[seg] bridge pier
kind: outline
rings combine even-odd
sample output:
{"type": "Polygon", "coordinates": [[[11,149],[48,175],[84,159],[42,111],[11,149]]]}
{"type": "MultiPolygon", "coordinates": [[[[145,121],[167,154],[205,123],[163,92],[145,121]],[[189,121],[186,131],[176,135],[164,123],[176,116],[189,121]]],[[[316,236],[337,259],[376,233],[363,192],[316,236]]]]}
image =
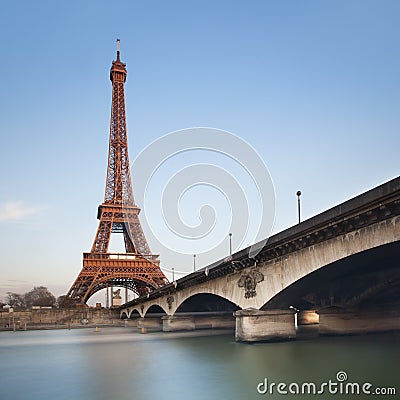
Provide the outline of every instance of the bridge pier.
{"type": "Polygon", "coordinates": [[[195,330],[195,323],[193,315],[175,315],[171,316],[167,315],[162,317],[162,326],[163,326],[162,330],[165,332],[184,331],[188,331],[195,330]]]}
{"type": "Polygon", "coordinates": [[[315,325],[319,323],[319,314],[314,310],[302,310],[297,313],[297,325],[315,325]]]}
{"type": "Polygon", "coordinates": [[[201,313],[197,315],[194,313],[195,329],[230,329],[234,330],[235,326],[235,319],[233,316],[232,312],[210,312],[206,313],[201,313]]]}
{"type": "Polygon", "coordinates": [[[320,335],[349,335],[373,333],[393,331],[400,331],[400,310],[396,308],[376,309],[364,310],[335,308],[318,309],[318,313],[320,317],[319,321],[319,331],[320,335]]]}
{"type": "Polygon", "coordinates": [[[161,318],[161,316],[157,317],[149,317],[141,318],[137,319],[137,326],[139,329],[144,328],[147,330],[155,332],[162,331],[163,331],[163,324],[161,318]]]}
{"type": "Polygon", "coordinates": [[[236,341],[252,342],[263,341],[273,341],[290,340],[296,338],[295,320],[294,317],[295,311],[291,309],[279,310],[270,310],[262,311],[250,308],[237,311],[234,314],[236,318],[236,328],[235,337],[236,341]]]}
{"type": "Polygon", "coordinates": [[[164,332],[181,331],[186,331],[202,329],[235,329],[235,320],[231,312],[196,312],[194,313],[176,314],[172,316],[165,316],[162,318],[163,330],[164,332]]]}

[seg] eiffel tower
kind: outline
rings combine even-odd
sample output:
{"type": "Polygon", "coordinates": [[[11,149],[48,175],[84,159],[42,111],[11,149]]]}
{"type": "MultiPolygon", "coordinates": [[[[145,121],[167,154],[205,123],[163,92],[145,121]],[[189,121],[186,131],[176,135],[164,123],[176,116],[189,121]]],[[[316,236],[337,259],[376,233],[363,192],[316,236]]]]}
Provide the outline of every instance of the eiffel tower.
{"type": "Polygon", "coordinates": [[[108,163],[104,201],[98,208],[97,218],[100,220],[95,238],[90,253],[83,253],[83,267],[66,296],[76,303],[86,303],[93,294],[102,289],[107,288],[107,300],[109,287],[122,287],[131,290],[141,297],[153,289],[165,285],[168,281],[159,266],[158,255],[152,254],[142,229],[139,218],[140,208],[135,204],[132,187],[129,165],[124,90],[127,73],[126,64],[120,61],[120,42],[118,38],[117,60],[113,61],[110,73],[110,79],[112,83],[112,103],[109,146],[108,163]],[[112,233],[123,233],[126,253],[108,253],[110,238],[112,233]]]}

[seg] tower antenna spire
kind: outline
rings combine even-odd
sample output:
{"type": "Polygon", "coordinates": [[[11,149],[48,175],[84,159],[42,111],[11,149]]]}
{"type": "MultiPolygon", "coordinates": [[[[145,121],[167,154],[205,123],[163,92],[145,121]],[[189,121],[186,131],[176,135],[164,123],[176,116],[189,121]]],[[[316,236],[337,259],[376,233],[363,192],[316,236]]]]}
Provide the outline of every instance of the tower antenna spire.
{"type": "Polygon", "coordinates": [[[118,38],[116,39],[117,45],[117,61],[120,61],[120,39],[118,38]]]}

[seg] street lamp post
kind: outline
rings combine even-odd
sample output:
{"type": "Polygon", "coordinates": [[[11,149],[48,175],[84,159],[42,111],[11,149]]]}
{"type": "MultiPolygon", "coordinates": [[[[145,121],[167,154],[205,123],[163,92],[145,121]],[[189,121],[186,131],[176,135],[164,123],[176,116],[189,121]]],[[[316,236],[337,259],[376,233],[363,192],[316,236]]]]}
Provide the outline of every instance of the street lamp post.
{"type": "Polygon", "coordinates": [[[229,240],[230,256],[232,256],[232,233],[229,233],[229,240]]]}
{"type": "Polygon", "coordinates": [[[173,283],[175,280],[174,271],[174,267],[172,267],[172,277],[173,283]]]}
{"type": "Polygon", "coordinates": [[[298,223],[302,222],[301,221],[301,213],[300,209],[301,211],[300,204],[300,198],[301,194],[302,194],[300,190],[296,192],[296,194],[298,198],[298,223]]]}
{"type": "Polygon", "coordinates": [[[194,254],[193,257],[193,270],[195,273],[196,269],[196,254],[194,254]]]}

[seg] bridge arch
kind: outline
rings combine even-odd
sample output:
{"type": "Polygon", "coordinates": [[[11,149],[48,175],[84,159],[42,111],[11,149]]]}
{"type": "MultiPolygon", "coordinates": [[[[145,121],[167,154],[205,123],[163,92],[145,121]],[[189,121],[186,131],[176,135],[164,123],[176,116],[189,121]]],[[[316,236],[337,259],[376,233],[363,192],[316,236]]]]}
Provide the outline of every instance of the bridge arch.
{"type": "Polygon", "coordinates": [[[210,285],[206,287],[199,286],[192,288],[186,291],[178,292],[174,298],[174,302],[172,304],[172,314],[175,314],[180,307],[184,303],[191,298],[195,296],[202,295],[214,296],[215,297],[233,304],[239,309],[240,307],[226,292],[225,288],[218,285],[210,285]]]}
{"type": "Polygon", "coordinates": [[[167,312],[164,307],[157,302],[158,303],[149,304],[143,313],[143,317],[150,316],[148,315],[155,314],[162,314],[167,315],[167,312]]]}
{"type": "Polygon", "coordinates": [[[400,241],[379,246],[349,255],[327,264],[298,279],[280,291],[262,306],[260,310],[275,309],[283,309],[293,306],[298,309],[305,309],[334,306],[343,307],[353,307],[365,304],[373,298],[372,303],[376,305],[383,302],[396,301],[400,293],[400,269],[397,261],[400,257],[400,241]]]}
{"type": "Polygon", "coordinates": [[[333,238],[298,250],[270,261],[259,267],[264,276],[264,280],[257,285],[257,296],[252,298],[246,299],[241,298],[238,305],[242,308],[251,308],[261,309],[276,296],[281,292],[292,285],[311,274],[331,264],[345,260],[349,257],[359,254],[363,256],[367,251],[376,249],[382,246],[392,244],[395,246],[399,246],[399,227],[400,217],[395,218],[382,221],[374,224],[333,238]]]}
{"type": "Polygon", "coordinates": [[[128,318],[131,319],[140,318],[141,316],[140,311],[136,308],[130,308],[132,309],[127,309],[129,310],[128,314],[128,318]]]}
{"type": "Polygon", "coordinates": [[[180,303],[175,312],[175,313],[186,312],[201,312],[224,311],[236,311],[240,309],[236,304],[225,298],[221,296],[214,294],[205,292],[194,294],[188,297],[180,303]]]}

